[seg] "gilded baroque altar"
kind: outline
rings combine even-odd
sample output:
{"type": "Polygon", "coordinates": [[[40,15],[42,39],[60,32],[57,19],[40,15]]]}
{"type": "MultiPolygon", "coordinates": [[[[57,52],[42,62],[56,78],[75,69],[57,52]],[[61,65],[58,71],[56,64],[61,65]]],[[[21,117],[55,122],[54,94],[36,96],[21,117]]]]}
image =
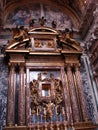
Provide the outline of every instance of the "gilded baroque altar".
{"type": "Polygon", "coordinates": [[[36,27],[34,25],[27,29],[23,27],[13,29],[13,39],[11,39],[6,47],[5,52],[6,57],[9,58],[8,64],[9,66],[9,81],[8,94],[7,115],[7,119],[6,126],[3,130],[17,130],[15,129],[24,130],[94,130],[93,122],[89,120],[89,118],[85,100],[85,96],[83,90],[83,86],[80,71],[79,69],[81,64],[80,65],[79,59],[82,53],[82,49],[77,41],[71,37],[70,30],[66,29],[63,31],[58,31],[53,25],[52,28],[44,26],[45,21],[41,21],[40,26],[36,27]]]}

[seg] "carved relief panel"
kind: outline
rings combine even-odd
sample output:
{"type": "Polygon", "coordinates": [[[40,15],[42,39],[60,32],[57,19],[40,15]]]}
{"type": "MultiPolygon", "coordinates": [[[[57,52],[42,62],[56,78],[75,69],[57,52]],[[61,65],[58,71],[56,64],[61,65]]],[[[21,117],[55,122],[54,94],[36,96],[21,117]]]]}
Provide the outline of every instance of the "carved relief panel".
{"type": "Polygon", "coordinates": [[[62,84],[60,76],[60,71],[58,70],[54,71],[48,70],[44,70],[46,71],[40,70],[42,71],[31,71],[30,74],[30,103],[31,119],[31,123],[35,123],[37,120],[37,116],[41,117],[39,118],[40,122],[47,120],[48,121],[56,121],[57,115],[58,115],[59,120],[63,120],[63,115],[65,112],[64,107],[63,90],[62,84]]]}
{"type": "Polygon", "coordinates": [[[35,50],[54,50],[55,48],[56,41],[55,43],[54,39],[48,39],[42,38],[44,39],[39,38],[41,39],[36,38],[32,38],[32,48],[35,50]]]}

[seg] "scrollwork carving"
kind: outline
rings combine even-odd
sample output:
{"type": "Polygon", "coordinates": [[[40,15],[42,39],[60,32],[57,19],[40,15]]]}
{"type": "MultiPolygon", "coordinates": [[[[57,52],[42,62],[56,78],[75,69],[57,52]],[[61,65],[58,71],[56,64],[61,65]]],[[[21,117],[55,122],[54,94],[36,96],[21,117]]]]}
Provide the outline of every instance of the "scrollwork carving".
{"type": "Polygon", "coordinates": [[[54,41],[52,40],[50,40],[46,42],[47,49],[48,48],[54,48],[55,46],[54,41]]]}
{"type": "Polygon", "coordinates": [[[50,77],[48,79],[47,76],[43,79],[42,77],[43,73],[38,73],[37,78],[37,80],[33,79],[32,83],[31,81],[30,84],[31,100],[31,112],[32,114],[36,114],[37,115],[41,113],[43,116],[44,117],[45,115],[46,119],[46,120],[50,120],[52,116],[55,112],[55,108],[56,108],[56,112],[57,110],[59,114],[63,112],[62,111],[61,106],[65,105],[62,103],[64,103],[63,100],[63,91],[62,84],[60,79],[55,79],[54,74],[50,73],[50,77]],[[44,86],[45,87],[45,91],[46,90],[49,88],[49,90],[49,91],[53,91],[49,93],[51,94],[47,96],[45,96],[41,95],[42,87],[44,86]],[[52,93],[55,92],[55,96],[51,96],[54,94],[52,93]],[[39,85],[44,85],[42,86],[39,85]],[[52,82],[52,86],[51,84],[52,82]],[[50,88],[49,87],[50,87],[52,88],[50,88]]]}
{"type": "Polygon", "coordinates": [[[42,48],[43,44],[41,40],[35,40],[34,47],[38,48],[42,48]]]}

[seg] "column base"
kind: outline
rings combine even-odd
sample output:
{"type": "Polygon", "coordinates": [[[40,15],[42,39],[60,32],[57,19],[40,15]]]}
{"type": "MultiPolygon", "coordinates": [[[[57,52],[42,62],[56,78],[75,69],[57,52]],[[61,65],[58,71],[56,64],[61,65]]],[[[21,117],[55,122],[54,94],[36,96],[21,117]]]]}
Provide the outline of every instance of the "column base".
{"type": "Polygon", "coordinates": [[[75,129],[76,130],[95,130],[96,127],[92,121],[88,121],[86,122],[82,122],[74,123],[73,125],[75,129]]]}
{"type": "Polygon", "coordinates": [[[27,126],[7,126],[2,130],[29,130],[27,126]]]}

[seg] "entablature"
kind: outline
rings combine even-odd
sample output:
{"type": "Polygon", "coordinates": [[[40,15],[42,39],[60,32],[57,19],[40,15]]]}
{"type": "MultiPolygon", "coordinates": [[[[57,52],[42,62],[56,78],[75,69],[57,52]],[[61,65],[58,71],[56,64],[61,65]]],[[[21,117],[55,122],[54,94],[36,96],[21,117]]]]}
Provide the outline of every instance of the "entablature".
{"type": "MultiPolygon", "coordinates": [[[[66,58],[67,57],[77,57],[75,62],[79,60],[78,59],[82,53],[82,50],[79,44],[76,40],[72,38],[68,29],[63,31],[64,32],[56,30],[53,28],[42,26],[38,27],[32,27],[32,29],[28,30],[27,30],[22,27],[21,26],[20,33],[18,34],[14,32],[13,33],[13,39],[9,41],[9,43],[6,47],[5,51],[6,55],[9,55],[10,57],[10,62],[16,62],[21,61],[25,62],[29,61],[26,59],[30,58],[31,60],[35,58],[33,57],[37,57],[37,59],[43,58],[43,62],[41,63],[44,63],[44,59],[43,57],[45,56],[47,60],[47,64],[49,63],[48,58],[51,57],[51,63],[49,64],[53,65],[52,62],[57,56],[58,60],[53,63],[61,66],[65,64],[63,63],[67,60],[66,59],[70,61],[71,63],[73,59],[73,64],[74,62],[73,58],[71,58],[71,62],[70,59],[66,58]],[[58,59],[63,59],[64,61],[64,62],[60,62],[63,61],[58,59]],[[60,58],[58,58],[59,55],[60,58]]],[[[19,30],[19,28],[14,29],[17,33],[17,29],[19,30]]],[[[35,63],[36,65],[36,61],[35,59],[35,63]]],[[[34,60],[33,63],[34,65],[34,60]]],[[[45,64],[46,66],[46,63],[45,64]]]]}

